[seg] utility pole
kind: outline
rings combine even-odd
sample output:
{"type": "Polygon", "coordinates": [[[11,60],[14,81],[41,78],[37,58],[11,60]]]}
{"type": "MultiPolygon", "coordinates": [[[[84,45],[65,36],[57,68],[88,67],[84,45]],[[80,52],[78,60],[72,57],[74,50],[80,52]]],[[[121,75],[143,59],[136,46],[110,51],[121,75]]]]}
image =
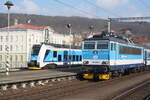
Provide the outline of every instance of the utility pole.
{"type": "MultiPolygon", "coordinates": [[[[71,41],[70,41],[69,50],[69,63],[71,67],[71,57],[72,59],[71,52],[71,41]]],[[[71,24],[67,24],[67,27],[69,30],[70,39],[71,39],[72,27],[72,25],[71,24]]]]}
{"type": "Polygon", "coordinates": [[[7,51],[6,56],[6,75],[9,75],[10,59],[9,54],[10,49],[9,46],[10,46],[9,41],[10,41],[9,34],[10,18],[10,12],[9,12],[11,7],[15,5],[10,1],[9,0],[3,5],[7,6],[8,10],[8,22],[7,35],[7,40],[8,44],[7,42],[6,53],[7,51]]]}
{"type": "Polygon", "coordinates": [[[110,35],[111,31],[111,18],[108,18],[108,32],[110,35]]]}

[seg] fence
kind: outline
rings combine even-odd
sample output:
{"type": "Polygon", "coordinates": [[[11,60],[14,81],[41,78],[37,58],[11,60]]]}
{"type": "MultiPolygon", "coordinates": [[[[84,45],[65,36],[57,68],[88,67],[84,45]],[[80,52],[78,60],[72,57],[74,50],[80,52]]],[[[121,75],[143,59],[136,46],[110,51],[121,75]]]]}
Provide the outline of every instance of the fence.
{"type": "MultiPolygon", "coordinates": [[[[10,63],[10,67],[8,68],[23,68],[27,67],[27,62],[10,62],[9,65],[10,63]]],[[[0,69],[2,69],[6,68],[6,62],[0,62],[0,69]]]]}

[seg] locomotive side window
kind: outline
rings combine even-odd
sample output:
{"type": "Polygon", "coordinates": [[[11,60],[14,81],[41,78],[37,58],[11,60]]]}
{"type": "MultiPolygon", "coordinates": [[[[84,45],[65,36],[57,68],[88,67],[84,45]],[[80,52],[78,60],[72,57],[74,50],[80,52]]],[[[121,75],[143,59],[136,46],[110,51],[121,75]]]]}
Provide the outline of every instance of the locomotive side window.
{"type": "Polygon", "coordinates": [[[111,43],[111,50],[113,50],[113,43],[111,43]]]}
{"type": "Polygon", "coordinates": [[[130,54],[137,55],[141,55],[141,49],[140,48],[128,47],[124,46],[120,46],[119,51],[120,54],[130,54]]]}
{"type": "Polygon", "coordinates": [[[99,43],[98,41],[97,45],[97,49],[108,49],[108,43],[99,43]]]}
{"type": "Polygon", "coordinates": [[[84,49],[95,49],[95,42],[84,42],[84,49]]]}
{"type": "Polygon", "coordinates": [[[57,51],[54,51],[53,53],[53,57],[57,57],[57,51]]]}

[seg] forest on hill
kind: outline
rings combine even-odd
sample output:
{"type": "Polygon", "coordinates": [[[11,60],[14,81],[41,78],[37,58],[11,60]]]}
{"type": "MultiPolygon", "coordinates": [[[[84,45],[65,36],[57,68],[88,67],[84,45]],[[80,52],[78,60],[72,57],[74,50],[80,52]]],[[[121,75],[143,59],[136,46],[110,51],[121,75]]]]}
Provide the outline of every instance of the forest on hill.
{"type": "MultiPolygon", "coordinates": [[[[93,29],[94,32],[98,32],[102,31],[107,30],[107,20],[102,19],[98,19],[74,16],[69,17],[61,16],[46,16],[42,15],[22,14],[11,14],[10,19],[11,26],[12,25],[14,24],[14,20],[17,19],[19,24],[23,24],[40,25],[44,26],[46,25],[51,26],[55,31],[60,33],[63,34],[67,34],[68,32],[66,25],[69,24],[73,25],[72,26],[72,32],[78,34],[84,33],[86,32],[90,32],[89,26],[93,25],[91,26],[95,27],[93,29]],[[27,22],[31,21],[30,22],[30,23],[27,22]]],[[[150,38],[150,23],[148,22],[112,22],[111,28],[116,31],[119,32],[123,30],[128,29],[135,35],[140,36],[149,36],[150,38]]],[[[0,14],[0,27],[6,27],[7,25],[7,14],[1,13],[0,14]]]]}

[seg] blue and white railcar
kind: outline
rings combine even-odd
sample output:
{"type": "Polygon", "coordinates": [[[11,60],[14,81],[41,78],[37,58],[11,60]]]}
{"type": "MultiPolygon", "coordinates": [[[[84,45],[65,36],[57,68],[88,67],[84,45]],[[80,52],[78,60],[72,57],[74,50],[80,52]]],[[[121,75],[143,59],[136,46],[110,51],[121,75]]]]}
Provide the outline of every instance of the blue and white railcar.
{"type": "Polygon", "coordinates": [[[150,66],[150,49],[144,49],[144,59],[145,63],[144,61],[145,65],[146,66],[150,66]]]}
{"type": "Polygon", "coordinates": [[[86,71],[83,71],[83,77],[89,79],[94,78],[105,79],[109,79],[110,77],[110,73],[117,71],[123,71],[134,68],[142,66],[144,66],[143,51],[143,47],[138,46],[133,44],[129,44],[126,40],[114,37],[104,36],[99,36],[101,37],[96,37],[85,39],[82,44],[83,60],[83,64],[86,69],[86,71]]]}
{"type": "Polygon", "coordinates": [[[53,68],[59,66],[66,66],[81,65],[82,63],[82,51],[78,49],[74,49],[60,48],[55,47],[50,45],[44,44],[40,45],[34,45],[32,51],[30,58],[30,62],[28,64],[28,68],[30,69],[34,69],[49,68],[53,68]]]}

